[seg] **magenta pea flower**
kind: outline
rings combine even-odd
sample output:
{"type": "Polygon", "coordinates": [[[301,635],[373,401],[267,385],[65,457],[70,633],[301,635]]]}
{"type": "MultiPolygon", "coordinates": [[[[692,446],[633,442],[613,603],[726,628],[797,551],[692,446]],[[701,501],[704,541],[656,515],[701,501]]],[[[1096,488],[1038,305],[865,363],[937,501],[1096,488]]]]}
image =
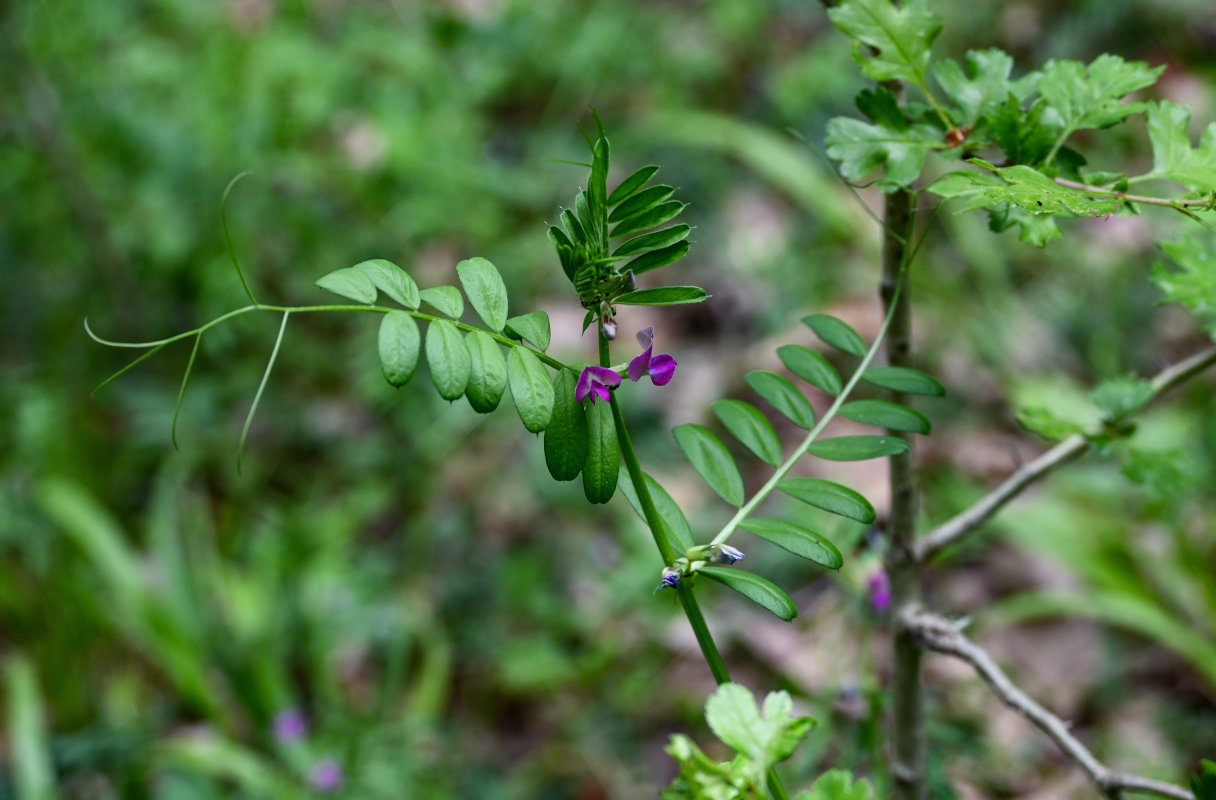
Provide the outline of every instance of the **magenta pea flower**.
{"type": "Polygon", "coordinates": [[[313,765],[309,772],[309,785],[314,789],[323,793],[334,793],[341,789],[345,779],[344,773],[341,766],[332,758],[324,758],[313,765]]]}
{"type": "Polygon", "coordinates": [[[307,718],[299,709],[289,708],[277,713],[273,721],[273,729],[276,740],[285,744],[301,740],[308,735],[308,725],[307,718]]]}
{"type": "Polygon", "coordinates": [[[879,568],[869,574],[867,578],[867,588],[871,607],[876,612],[882,613],[890,606],[892,598],[889,579],[885,571],[879,568]]]}
{"type": "Polygon", "coordinates": [[[582,372],[577,383],[575,395],[576,399],[580,403],[590,395],[594,405],[597,397],[604,402],[608,402],[610,397],[609,390],[621,384],[621,377],[616,371],[606,367],[596,366],[588,366],[582,372]]]}
{"type": "Polygon", "coordinates": [[[652,357],[654,328],[652,326],[635,334],[639,344],[644,348],[643,352],[629,363],[628,374],[631,381],[636,382],[646,375],[650,376],[655,386],[663,386],[671,381],[677,364],[676,360],[669,354],[660,354],[652,357]]]}

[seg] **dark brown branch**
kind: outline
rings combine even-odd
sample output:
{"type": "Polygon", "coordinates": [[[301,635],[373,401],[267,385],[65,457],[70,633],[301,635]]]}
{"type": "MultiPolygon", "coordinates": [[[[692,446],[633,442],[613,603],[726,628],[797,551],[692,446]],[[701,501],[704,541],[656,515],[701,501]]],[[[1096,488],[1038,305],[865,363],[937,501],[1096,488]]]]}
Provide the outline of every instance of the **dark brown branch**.
{"type": "Polygon", "coordinates": [[[1055,742],[1068,757],[1080,766],[1094,784],[1109,797],[1118,797],[1121,791],[1134,791],[1183,800],[1193,800],[1193,795],[1183,787],[1139,776],[1116,772],[1103,765],[1069,730],[1069,724],[1045,709],[1016,686],[993,660],[986,650],[960,633],[955,624],[940,615],[920,609],[909,609],[901,615],[904,627],[912,633],[923,648],[958,658],[970,664],[1004,704],[1023,716],[1055,742]]]}
{"type": "MultiPolygon", "coordinates": [[[[1066,439],[1033,461],[1020,468],[995,489],[972,506],[919,539],[914,548],[916,558],[923,562],[933,557],[944,548],[962,539],[992,517],[996,512],[1030,485],[1060,466],[1080,456],[1088,447],[1088,441],[1083,435],[1077,434],[1066,439]]],[[[1216,362],[1216,346],[1198,353],[1164,370],[1152,379],[1153,395],[1152,400],[1203,371],[1216,362]]]]}

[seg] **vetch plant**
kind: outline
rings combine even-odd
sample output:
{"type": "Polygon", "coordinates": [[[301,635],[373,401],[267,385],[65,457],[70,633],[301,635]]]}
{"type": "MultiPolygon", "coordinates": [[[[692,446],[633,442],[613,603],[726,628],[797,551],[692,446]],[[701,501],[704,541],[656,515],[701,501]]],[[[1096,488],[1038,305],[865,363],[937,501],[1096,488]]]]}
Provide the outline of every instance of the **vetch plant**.
{"type": "MultiPolygon", "coordinates": [[[[246,313],[278,314],[280,328],[239,438],[238,462],[292,316],[308,313],[352,312],[382,315],[376,346],[384,379],[398,388],[409,382],[425,356],[436,392],[451,402],[463,397],[479,414],[495,411],[508,390],[525,429],[542,434],[545,463],[552,477],[562,482],[581,478],[584,495],[592,504],[609,503],[619,486],[652,534],[659,557],[658,568],[660,589],[674,590],[716,682],[730,685],[730,675],[698,604],[700,577],[726,586],[788,622],[798,610],[786,591],[760,575],[738,568],[745,551],[728,542],[740,530],[830,570],[840,568],[844,556],[828,538],[798,522],[754,514],[776,490],[824,512],[869,524],[876,518],[872,504],[853,490],[832,481],[788,476],[793,466],[808,454],[827,460],[856,461],[905,452],[907,441],[888,435],[821,436],[836,415],[866,424],[928,434],[930,424],[922,415],[898,403],[870,400],[846,402],[859,382],[937,396],[944,391],[935,379],[914,369],[870,366],[894,314],[890,310],[877,341],[869,343],[839,319],[815,313],[804,319],[809,331],[856,364],[846,380],[819,351],[793,343],[777,350],[791,374],[833,398],[819,414],[790,377],[762,370],[748,374],[747,383],[777,412],[805,431],[802,441],[787,452],[766,415],[748,402],[726,398],[711,405],[716,418],[750,453],[773,470],[767,481],[748,497],[734,455],[709,428],[692,422],[674,428],[674,439],[695,470],[734,512],[713,537],[696,534],[673,498],[641,467],[622,413],[622,391],[648,377],[655,391],[672,391],[678,359],[667,353],[655,354],[655,327],[636,332],[640,352],[617,364],[611,354],[618,305],[662,307],[707,300],[702,288],[683,284],[640,288],[648,273],[678,262],[689,250],[689,225],[672,223],[684,208],[671,185],[651,185],[659,167],[642,167],[608,192],[610,145],[597,118],[586,187],[548,230],[561,267],[585,313],[582,332],[594,331],[598,359],[590,364],[565,364],[549,354],[550,321],[542,311],[510,316],[507,286],[496,268],[485,258],[471,257],[455,265],[459,284],[419,288],[408,273],[388,260],[373,259],[323,275],[316,284],[349,302],[287,307],[259,302],[234,252],[233,263],[249,304],[175,336],[143,343],[112,342],[88,333],[101,344],[147,351],[104,382],[102,387],[171,343],[190,340],[194,346],[179,389],[173,432],[203,335],[217,326],[246,313]],[[466,299],[482,324],[463,323],[466,299]],[[377,304],[382,295],[394,305],[377,304]]],[[[739,791],[781,798],[787,795],[772,766],[789,754],[799,737],[787,732],[763,758],[753,758],[739,791]]],[[[340,771],[317,767],[310,780],[316,789],[330,792],[344,781],[340,771]]],[[[770,725],[788,716],[788,697],[765,703],[770,725]]],[[[732,735],[732,745],[744,745],[748,728],[732,735]]]]}

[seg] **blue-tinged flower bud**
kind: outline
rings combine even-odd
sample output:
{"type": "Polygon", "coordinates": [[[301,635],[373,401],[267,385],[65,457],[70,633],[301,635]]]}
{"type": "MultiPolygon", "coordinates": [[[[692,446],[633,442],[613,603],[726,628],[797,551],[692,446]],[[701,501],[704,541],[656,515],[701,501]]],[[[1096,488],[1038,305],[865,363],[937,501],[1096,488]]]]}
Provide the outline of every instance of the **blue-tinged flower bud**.
{"type": "Polygon", "coordinates": [[[602,328],[605,338],[611,341],[616,338],[618,327],[616,321],[610,318],[605,318],[602,324],[602,328]]]}
{"type": "Polygon", "coordinates": [[[663,570],[659,589],[668,588],[675,588],[679,586],[680,582],[680,572],[677,568],[669,567],[663,570]]]}
{"type": "Polygon", "coordinates": [[[711,560],[715,563],[730,565],[745,558],[745,554],[735,547],[725,544],[713,546],[712,551],[711,560]]]}

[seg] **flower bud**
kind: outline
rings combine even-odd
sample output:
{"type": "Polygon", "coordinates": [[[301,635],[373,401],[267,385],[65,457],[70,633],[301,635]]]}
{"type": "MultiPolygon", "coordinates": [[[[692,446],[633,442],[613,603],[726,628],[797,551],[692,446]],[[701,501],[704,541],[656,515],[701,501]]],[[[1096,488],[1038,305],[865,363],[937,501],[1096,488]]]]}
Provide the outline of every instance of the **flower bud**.
{"type": "Polygon", "coordinates": [[[616,338],[618,327],[617,323],[612,318],[605,318],[602,323],[602,328],[605,338],[611,341],[616,338]]]}
{"type": "Polygon", "coordinates": [[[721,544],[711,547],[711,561],[715,563],[730,565],[745,558],[745,554],[735,547],[725,544],[721,544]]]}
{"type": "Polygon", "coordinates": [[[680,582],[680,571],[672,567],[668,567],[663,570],[659,589],[668,588],[675,588],[679,586],[680,582]]]}

